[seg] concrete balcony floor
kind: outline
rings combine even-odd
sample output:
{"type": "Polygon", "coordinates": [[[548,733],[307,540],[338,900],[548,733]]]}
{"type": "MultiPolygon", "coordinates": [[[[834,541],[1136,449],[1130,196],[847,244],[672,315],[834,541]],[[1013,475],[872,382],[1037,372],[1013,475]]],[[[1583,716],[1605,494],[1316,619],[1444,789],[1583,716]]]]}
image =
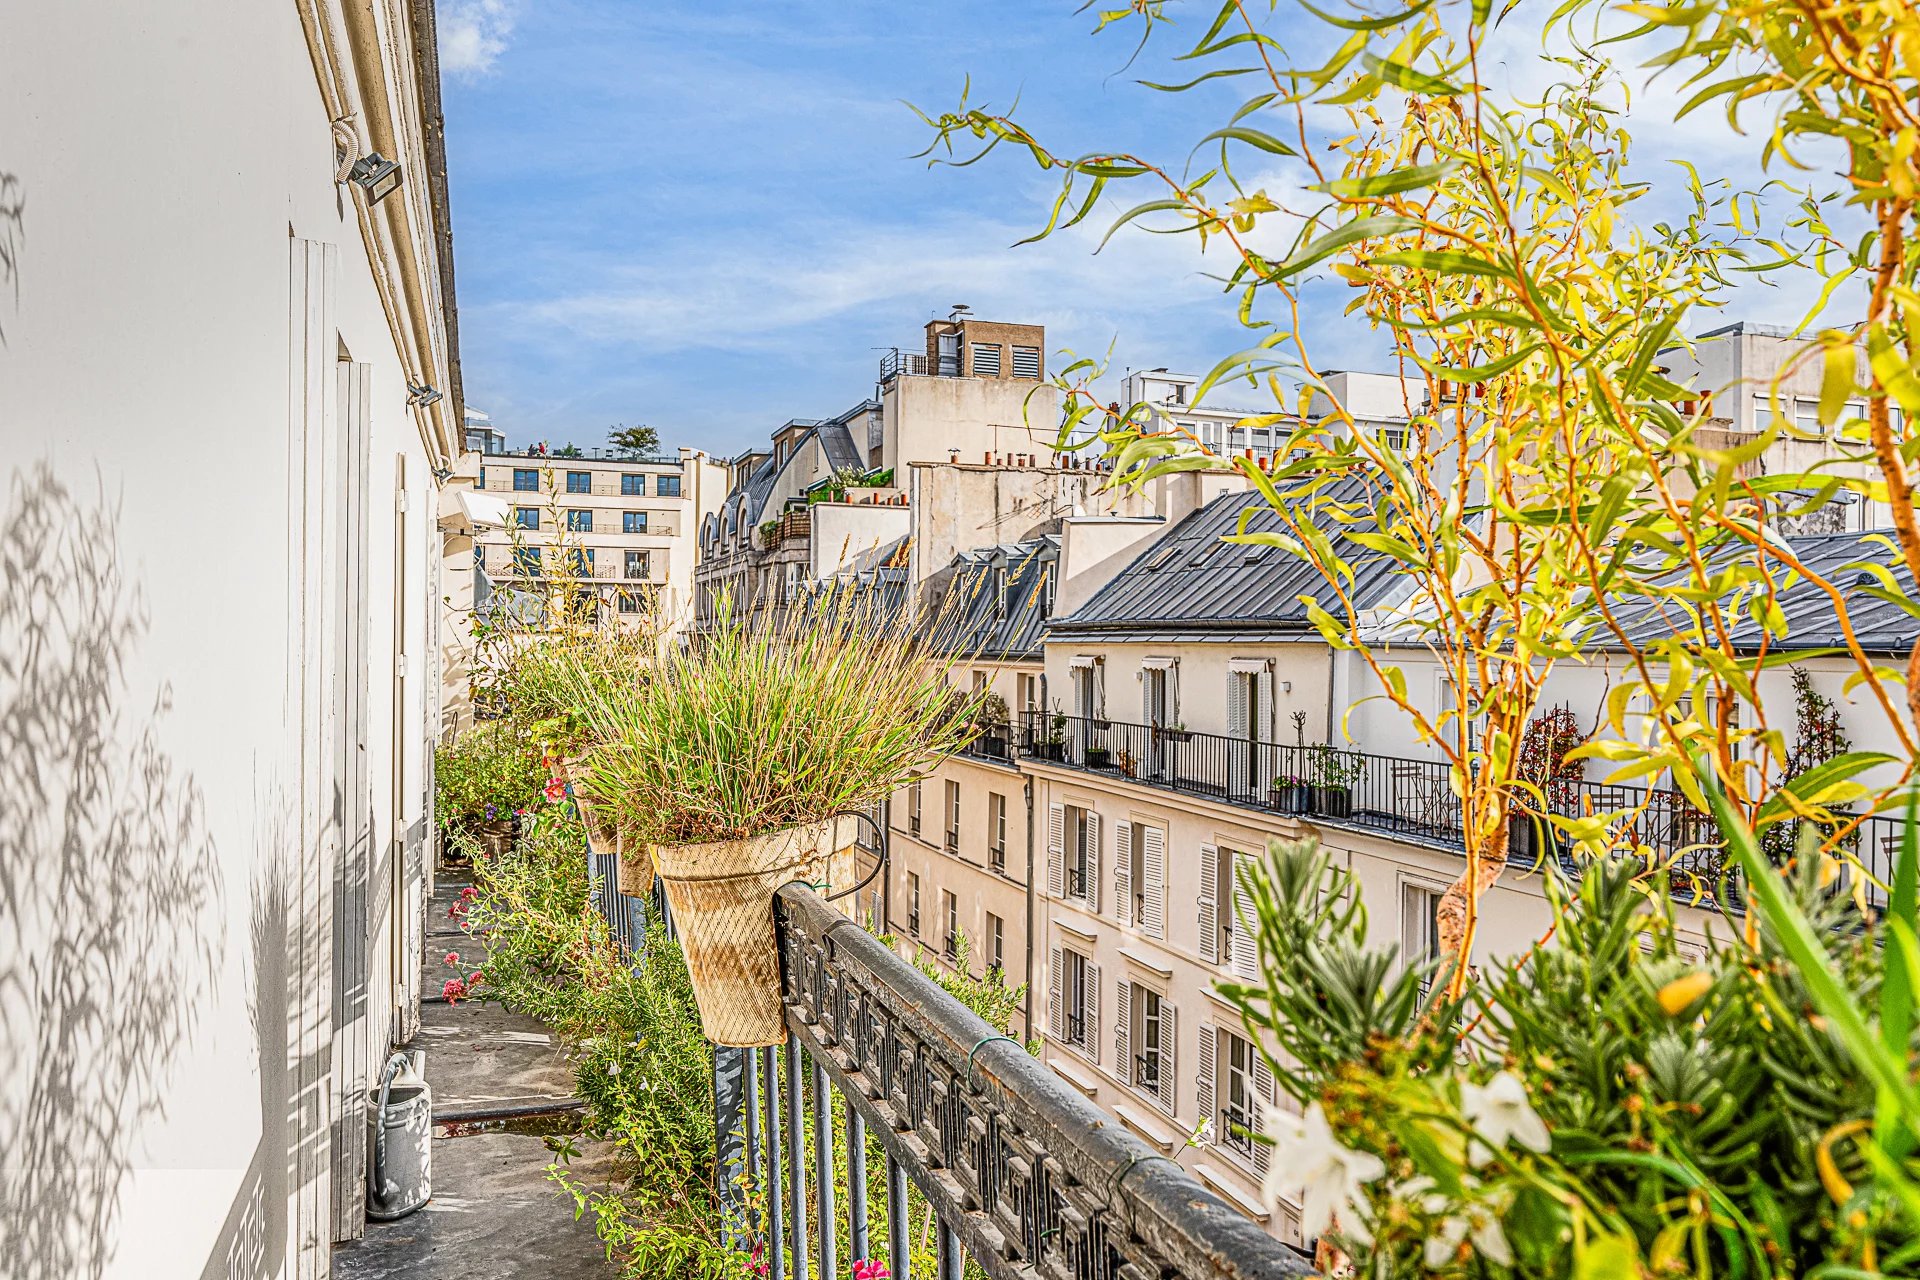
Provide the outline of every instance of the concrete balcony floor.
{"type": "MultiPolygon", "coordinates": [[[[470,973],[485,953],[480,942],[459,929],[446,912],[465,882],[442,879],[428,908],[424,984],[433,1001],[423,1004],[421,1033],[410,1047],[424,1049],[436,1123],[432,1152],[432,1198],[424,1208],[398,1221],[369,1224],[364,1239],[336,1247],[332,1260],[336,1280],[501,1280],[534,1275],[553,1280],[600,1280],[617,1275],[588,1221],[575,1221],[572,1201],[545,1173],[554,1157],[543,1135],[571,1130],[575,1123],[568,1111],[573,1075],[544,1027],[536,1021],[479,1001],[450,1005],[437,1000],[440,985],[452,972],[442,957],[455,950],[470,973]]],[[[604,1182],[612,1169],[608,1146],[576,1140],[581,1156],[571,1164],[581,1181],[604,1182]]]]}

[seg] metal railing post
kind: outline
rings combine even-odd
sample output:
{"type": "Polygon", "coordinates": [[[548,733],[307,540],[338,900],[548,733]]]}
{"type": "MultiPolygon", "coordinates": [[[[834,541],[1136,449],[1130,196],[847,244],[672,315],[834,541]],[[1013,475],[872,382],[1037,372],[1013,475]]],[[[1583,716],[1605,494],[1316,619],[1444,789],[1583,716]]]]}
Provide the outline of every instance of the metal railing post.
{"type": "Polygon", "coordinates": [[[747,1082],[748,1069],[747,1050],[714,1045],[714,1081],[716,1138],[715,1182],[723,1217],[723,1231],[732,1248],[748,1249],[752,1236],[744,1195],[748,1167],[747,1158],[746,1129],[749,1104],[747,1082]]]}

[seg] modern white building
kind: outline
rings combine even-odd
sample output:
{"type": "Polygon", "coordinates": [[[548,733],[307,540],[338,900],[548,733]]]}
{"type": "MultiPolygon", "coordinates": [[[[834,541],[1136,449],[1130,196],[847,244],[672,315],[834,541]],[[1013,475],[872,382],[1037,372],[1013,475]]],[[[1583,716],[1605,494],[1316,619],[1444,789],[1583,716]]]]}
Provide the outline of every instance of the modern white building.
{"type": "Polygon", "coordinates": [[[440,482],[458,471],[463,440],[433,13],[428,0],[148,3],[13,6],[0,59],[0,430],[8,469],[0,523],[0,1183],[0,1270],[23,1280],[326,1276],[331,1242],[361,1231],[365,1092],[377,1066],[414,1025],[440,692],[443,543],[440,482]]]}

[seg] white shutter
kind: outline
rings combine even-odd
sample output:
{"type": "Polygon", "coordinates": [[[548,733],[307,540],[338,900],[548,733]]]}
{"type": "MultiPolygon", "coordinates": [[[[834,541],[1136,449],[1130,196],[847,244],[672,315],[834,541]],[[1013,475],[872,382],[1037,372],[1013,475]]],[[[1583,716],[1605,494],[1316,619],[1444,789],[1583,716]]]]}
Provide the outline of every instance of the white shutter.
{"type": "Polygon", "coordinates": [[[1177,658],[1167,669],[1164,678],[1166,682],[1166,714],[1169,725],[1182,723],[1179,707],[1178,688],[1179,665],[1177,658]]]}
{"type": "Polygon", "coordinates": [[[1101,720],[1107,719],[1105,672],[1106,668],[1104,660],[1096,661],[1093,671],[1093,692],[1094,718],[1101,720]]]}
{"type": "Polygon", "coordinates": [[[1085,966],[1085,981],[1084,986],[1086,1005],[1084,1012],[1087,1052],[1097,1066],[1099,1059],[1099,1031],[1100,973],[1099,966],[1089,961],[1085,966]]]}
{"type": "Polygon", "coordinates": [[[1116,1008],[1114,1073],[1124,1084],[1133,1084],[1130,1035],[1131,1027],[1131,984],[1123,977],[1116,983],[1116,1008]]]}
{"type": "Polygon", "coordinates": [[[1176,1114],[1177,1025],[1176,1010],[1172,1004],[1164,1000],[1162,1004],[1161,1039],[1161,1057],[1157,1092],[1160,1104],[1170,1117],[1176,1114]]]}
{"type": "Polygon", "coordinates": [[[1100,879],[1099,862],[1101,818],[1097,812],[1089,811],[1087,815],[1087,841],[1085,901],[1089,909],[1097,914],[1100,910],[1100,879]]]}
{"type": "Polygon", "coordinates": [[[1057,899],[1062,897],[1064,892],[1064,804],[1051,804],[1049,808],[1048,829],[1048,882],[1050,896],[1057,899]]]}
{"type": "Polygon", "coordinates": [[[1217,871],[1218,851],[1216,846],[1204,844],[1200,846],[1200,874],[1199,915],[1200,939],[1199,954],[1206,963],[1213,966],[1221,961],[1218,952],[1219,927],[1217,871]]]}
{"type": "Polygon", "coordinates": [[[1247,681],[1238,673],[1230,673],[1228,695],[1228,724],[1230,736],[1243,740],[1251,736],[1249,717],[1250,708],[1248,696],[1247,681]]]}
{"type": "MultiPolygon", "coordinates": [[[[1274,676],[1270,665],[1258,673],[1255,679],[1257,704],[1255,708],[1254,737],[1266,744],[1272,744],[1277,736],[1274,731],[1274,676]]],[[[1278,772],[1277,754],[1271,745],[1256,748],[1255,776],[1251,780],[1254,795],[1263,795],[1278,772]]]]}
{"type": "MultiPolygon", "coordinates": [[[[1263,1055],[1256,1046],[1253,1056],[1253,1089],[1256,1101],[1251,1119],[1251,1128],[1257,1134],[1264,1119],[1264,1109],[1261,1104],[1272,1105],[1275,1101],[1274,1079],[1263,1055]]],[[[1267,1143],[1256,1141],[1252,1145],[1253,1163],[1256,1171],[1265,1174],[1273,1148],[1267,1143]]]]}
{"type": "Polygon", "coordinates": [[[1231,897],[1234,914],[1232,926],[1230,963],[1235,976],[1250,981],[1258,978],[1258,967],[1256,941],[1251,927],[1252,905],[1244,884],[1244,879],[1251,860],[1249,855],[1236,853],[1233,860],[1234,878],[1231,897]]]}
{"type": "Polygon", "coordinates": [[[1214,1141],[1219,1135],[1214,1132],[1220,1122],[1216,1112],[1216,1029],[1209,1025],[1200,1028],[1196,1083],[1197,1115],[1196,1124],[1210,1122],[1199,1142],[1206,1143],[1214,1141]]]}
{"type": "Polygon", "coordinates": [[[1153,691],[1153,683],[1148,669],[1143,667],[1136,673],[1141,689],[1141,710],[1140,724],[1145,725],[1152,725],[1155,721],[1152,695],[1153,691]]]}
{"type": "Polygon", "coordinates": [[[1131,873],[1132,861],[1132,838],[1133,824],[1123,821],[1118,825],[1116,833],[1116,917],[1123,926],[1136,923],[1132,918],[1133,888],[1131,873]]]}
{"type": "Polygon", "coordinates": [[[1158,827],[1148,826],[1143,828],[1143,843],[1142,860],[1145,883],[1142,889],[1142,918],[1139,923],[1148,936],[1158,939],[1165,938],[1165,833],[1158,827]]]}
{"type": "Polygon", "coordinates": [[[1049,1036],[1058,1043],[1064,1036],[1064,1025],[1062,1005],[1062,989],[1064,962],[1062,948],[1054,947],[1049,950],[1047,1024],[1049,1036]]]}

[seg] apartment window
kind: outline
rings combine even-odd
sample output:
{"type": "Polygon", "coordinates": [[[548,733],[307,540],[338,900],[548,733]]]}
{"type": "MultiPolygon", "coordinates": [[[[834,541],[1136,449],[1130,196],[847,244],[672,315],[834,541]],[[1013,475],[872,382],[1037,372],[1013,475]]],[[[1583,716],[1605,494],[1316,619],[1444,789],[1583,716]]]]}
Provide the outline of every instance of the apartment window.
{"type": "Polygon", "coordinates": [[[622,532],[629,534],[644,534],[648,532],[648,514],[644,512],[630,512],[622,513],[622,532]]]}
{"type": "Polygon", "coordinates": [[[513,491],[536,492],[539,488],[539,472],[535,469],[514,468],[513,473],[513,491]]]}
{"type": "Polygon", "coordinates": [[[656,477],[655,491],[657,496],[664,497],[677,497],[681,495],[681,478],[676,475],[661,475],[656,477]]]}
{"type": "Polygon", "coordinates": [[[626,551],[625,556],[625,578],[646,580],[649,576],[649,553],[644,551],[626,551]]]}
{"type": "Polygon", "coordinates": [[[1056,806],[1055,811],[1061,821],[1059,844],[1061,873],[1058,891],[1067,897],[1080,899],[1092,907],[1096,904],[1098,842],[1098,814],[1076,806],[1056,806]]]}
{"type": "Polygon", "coordinates": [[[944,956],[950,960],[957,958],[960,946],[960,937],[957,895],[951,891],[942,891],[942,900],[944,927],[942,943],[944,956]]]}
{"type": "Polygon", "coordinates": [[[1258,974],[1258,957],[1254,937],[1237,923],[1242,915],[1251,913],[1250,902],[1239,880],[1238,871],[1245,856],[1222,846],[1202,845],[1200,849],[1200,908],[1201,956],[1208,964],[1228,964],[1237,976],[1252,979],[1258,974]]]}
{"type": "Polygon", "coordinates": [[[1012,373],[1015,378],[1038,379],[1041,375],[1041,362],[1040,349],[1036,346],[1027,346],[1015,345],[1012,349],[1012,373]]]}
{"type": "Polygon", "coordinates": [[[1005,875],[1007,828],[1007,796],[989,792],[989,870],[1005,875]]]}
{"type": "Polygon", "coordinates": [[[908,900],[907,926],[910,935],[917,938],[920,933],[920,878],[917,873],[907,872],[908,900]]]}
{"type": "Polygon", "coordinates": [[[566,475],[566,492],[574,494],[588,494],[592,492],[591,473],[583,471],[568,471],[566,475]]]}
{"type": "Polygon", "coordinates": [[[628,614],[638,614],[640,610],[640,602],[638,596],[628,591],[622,591],[617,594],[617,605],[619,613],[628,614]]]}
{"type": "Polygon", "coordinates": [[[483,466],[479,468],[478,477],[476,488],[480,490],[484,490],[487,484],[486,475],[486,468],[483,466]]]}
{"type": "MultiPolygon", "coordinates": [[[[1426,964],[1439,959],[1438,907],[1444,895],[1443,890],[1415,883],[1402,883],[1402,956],[1409,965],[1426,964]]],[[[1428,983],[1422,983],[1423,994],[1428,983]]]]}
{"type": "Polygon", "coordinates": [[[922,796],[922,783],[916,780],[908,787],[908,826],[909,834],[918,837],[921,832],[922,796]]]}
{"type": "Polygon", "coordinates": [[[516,548],[513,555],[513,561],[516,572],[524,576],[538,576],[541,571],[541,551],[537,548],[516,548]]]}
{"type": "Polygon", "coordinates": [[[945,806],[945,847],[947,852],[957,855],[959,848],[960,808],[960,784],[954,780],[947,780],[944,784],[945,806]]]}
{"type": "Polygon", "coordinates": [[[1088,957],[1069,948],[1055,948],[1051,951],[1049,982],[1049,1034],[1055,1041],[1075,1047],[1087,1056],[1098,1060],[1098,993],[1099,969],[1088,957]]]}
{"type": "Polygon", "coordinates": [[[1004,922],[1001,917],[990,912],[986,913],[987,971],[990,977],[999,977],[1005,974],[1004,953],[1004,922]]]}
{"type": "Polygon", "coordinates": [[[1118,895],[1114,907],[1122,925],[1135,925],[1149,938],[1164,936],[1167,916],[1167,834],[1164,827],[1153,827],[1141,821],[1124,821],[1116,832],[1117,849],[1114,853],[1114,891],[1118,895]]]}
{"type": "Polygon", "coordinates": [[[595,554],[592,549],[575,549],[571,551],[569,556],[575,576],[588,577],[592,576],[595,554]]]}
{"type": "Polygon", "coordinates": [[[1128,1085],[1153,1099],[1171,1114],[1174,1097],[1173,1077],[1174,1011],[1158,991],[1140,984],[1122,981],[1117,988],[1116,1066],[1128,1085]]]}
{"type": "Polygon", "coordinates": [[[575,532],[591,532],[593,528],[592,514],[591,510],[568,510],[567,515],[567,530],[575,532]]]}
{"type": "Polygon", "coordinates": [[[1393,453],[1403,453],[1408,447],[1408,430],[1404,427],[1392,426],[1383,428],[1379,434],[1380,445],[1385,451],[1393,453]]]}
{"type": "Polygon", "coordinates": [[[971,686],[973,695],[978,696],[984,694],[988,688],[989,675],[986,671],[974,670],[971,674],[971,686]]]}
{"type": "Polygon", "coordinates": [[[1213,1080],[1202,1082],[1211,1085],[1218,1099],[1217,1136],[1222,1146],[1247,1160],[1266,1149],[1255,1143],[1251,1135],[1259,1123],[1258,1101],[1261,1097],[1257,1076],[1264,1078],[1266,1073],[1253,1045],[1244,1037],[1224,1028],[1203,1029],[1202,1054],[1204,1059],[1208,1043],[1214,1044],[1217,1057],[1217,1072],[1213,1080]]]}
{"type": "Polygon", "coordinates": [[[645,496],[645,474],[622,474],[621,479],[621,495],[626,496],[645,496]]]}
{"type": "Polygon", "coordinates": [[[1023,674],[1017,678],[1017,695],[1019,704],[1026,716],[1031,717],[1037,714],[1040,708],[1039,679],[1035,675],[1023,674]]]}
{"type": "Polygon", "coordinates": [[[528,530],[538,530],[541,526],[539,508],[515,508],[515,519],[516,527],[528,530]]]}
{"type": "Polygon", "coordinates": [[[1002,347],[997,344],[974,344],[972,348],[972,372],[975,377],[1000,377],[1002,368],[1002,347]]]}

